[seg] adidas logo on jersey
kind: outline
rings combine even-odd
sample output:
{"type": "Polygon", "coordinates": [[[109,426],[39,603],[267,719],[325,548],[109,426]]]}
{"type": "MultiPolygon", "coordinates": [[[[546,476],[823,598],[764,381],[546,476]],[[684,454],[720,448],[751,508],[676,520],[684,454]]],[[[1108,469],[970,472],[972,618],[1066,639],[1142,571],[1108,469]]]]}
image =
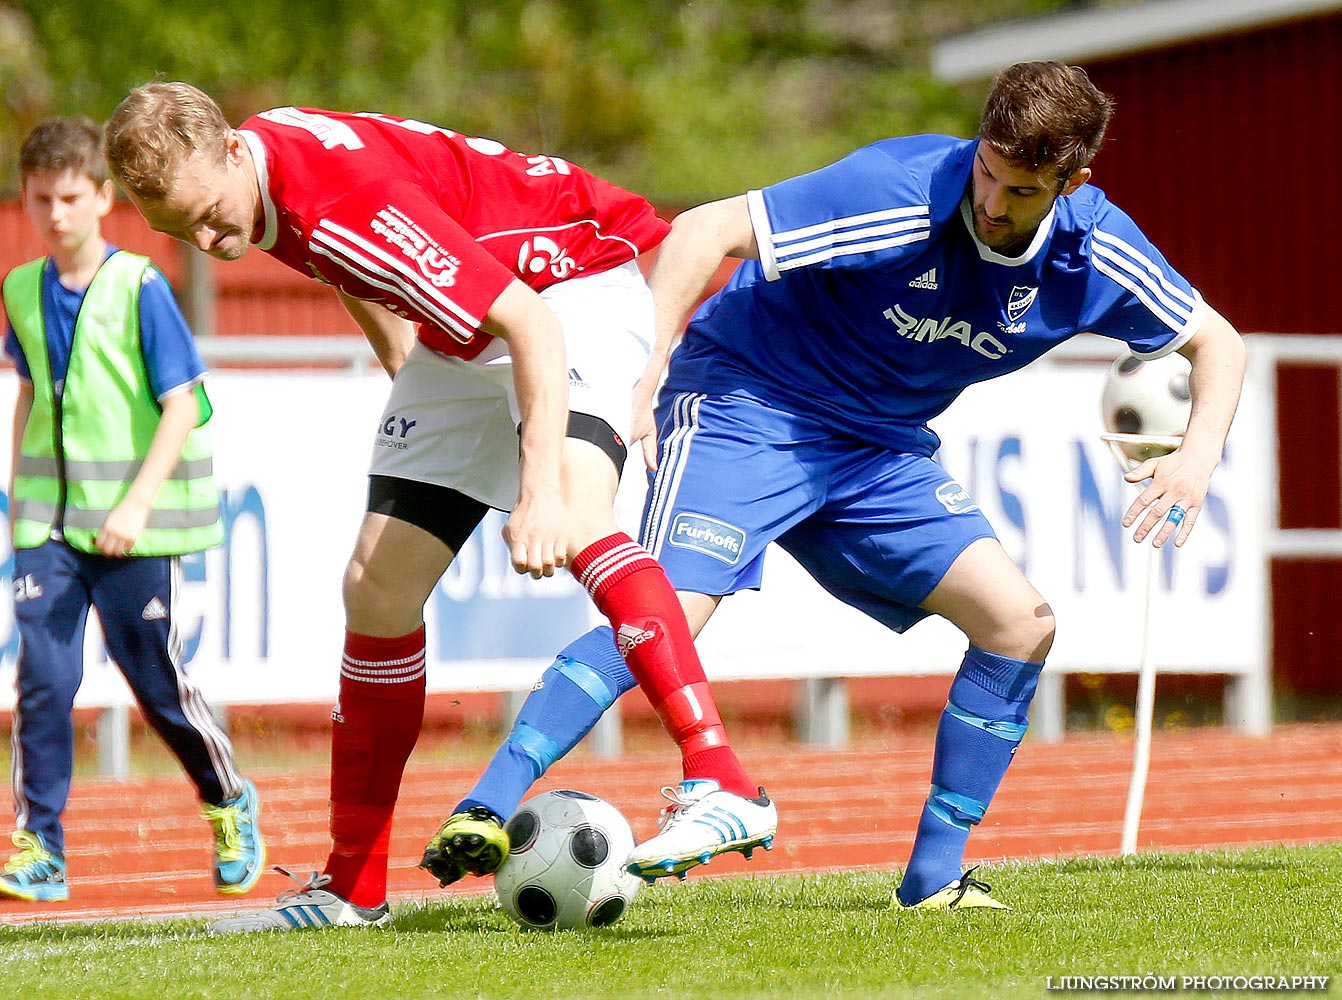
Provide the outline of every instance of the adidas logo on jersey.
{"type": "Polygon", "coordinates": [[[149,601],[144,608],[141,615],[142,619],[146,621],[160,620],[167,618],[167,609],[161,600],[156,596],[149,601]]]}
{"type": "Polygon", "coordinates": [[[925,290],[938,290],[938,286],[936,268],[934,267],[918,277],[912,280],[908,283],[910,288],[925,290]]]}
{"type": "Polygon", "coordinates": [[[626,658],[634,648],[656,637],[654,630],[643,630],[627,624],[622,624],[616,635],[617,645],[622,656],[626,658]]]}

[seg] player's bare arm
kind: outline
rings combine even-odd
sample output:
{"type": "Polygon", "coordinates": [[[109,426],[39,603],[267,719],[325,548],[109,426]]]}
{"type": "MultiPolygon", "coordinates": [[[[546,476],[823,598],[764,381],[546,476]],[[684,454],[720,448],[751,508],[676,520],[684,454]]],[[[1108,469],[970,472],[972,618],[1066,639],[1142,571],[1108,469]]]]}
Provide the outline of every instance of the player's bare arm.
{"type": "Polygon", "coordinates": [[[188,385],[162,398],[160,419],[144,460],[122,501],[110,511],[95,539],[95,545],[105,556],[119,557],[126,555],[145,528],[154,498],[163,482],[177,465],[189,434],[200,423],[200,407],[192,387],[188,385]]]}
{"type": "Polygon", "coordinates": [[[535,292],[519,281],[513,281],[490,308],[481,329],[508,342],[513,362],[513,378],[521,416],[520,485],[518,499],[502,531],[516,571],[536,578],[553,575],[554,567],[568,564],[567,516],[563,501],[561,482],[561,457],[568,416],[568,389],[562,329],[556,316],[535,292]]]}
{"type": "Polygon", "coordinates": [[[1245,369],[1245,348],[1241,336],[1227,320],[1208,306],[1198,332],[1179,350],[1192,364],[1189,384],[1192,397],[1192,408],[1188,428],[1179,447],[1170,454],[1144,462],[1125,476],[1130,482],[1151,481],[1126,511],[1122,523],[1126,528],[1138,523],[1133,540],[1140,542],[1159,526],[1153,544],[1159,548],[1173,535],[1175,546],[1182,546],[1191,532],[1205,500],[1211,475],[1220,461],[1228,431],[1238,403],[1245,369]]]}
{"type": "Polygon", "coordinates": [[[342,304],[360,327],[385,371],[393,378],[404,362],[415,341],[414,325],[409,321],[397,316],[380,304],[355,298],[337,289],[337,293],[342,304]]]}
{"type": "Polygon", "coordinates": [[[692,208],[675,218],[670,232],[662,243],[649,281],[654,300],[656,338],[647,367],[634,392],[632,433],[635,440],[642,442],[646,466],[651,472],[656,470],[656,442],[652,400],[676,337],[680,332],[690,311],[725,257],[758,258],[758,249],[745,194],[692,208]]]}

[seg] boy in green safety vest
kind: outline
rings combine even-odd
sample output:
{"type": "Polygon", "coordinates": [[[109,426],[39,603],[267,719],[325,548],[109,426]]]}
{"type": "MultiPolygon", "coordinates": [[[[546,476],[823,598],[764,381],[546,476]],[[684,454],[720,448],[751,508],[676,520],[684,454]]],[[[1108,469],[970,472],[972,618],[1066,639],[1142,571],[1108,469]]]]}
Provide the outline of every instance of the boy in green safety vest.
{"type": "Polygon", "coordinates": [[[207,427],[212,411],[203,387],[204,365],[165,279],[146,258],[113,248],[101,236],[101,220],[112,207],[113,190],[100,150],[100,131],[89,118],[45,121],[28,135],[19,153],[23,208],[50,253],[13,269],[4,279],[5,349],[20,377],[14,417],[9,509],[14,549],[14,603],[20,638],[13,766],[17,850],[0,871],[0,895],[39,903],[69,899],[62,817],[71,781],[74,749],[73,702],[82,678],[85,624],[90,607],[98,611],[107,650],[121,670],[145,717],[175,754],[195,786],[214,834],[213,882],[221,894],[244,894],[256,884],[265,864],[256,787],[237,772],[230,743],[182,667],[182,641],[175,621],[181,556],[217,545],[223,535],[207,427]]]}

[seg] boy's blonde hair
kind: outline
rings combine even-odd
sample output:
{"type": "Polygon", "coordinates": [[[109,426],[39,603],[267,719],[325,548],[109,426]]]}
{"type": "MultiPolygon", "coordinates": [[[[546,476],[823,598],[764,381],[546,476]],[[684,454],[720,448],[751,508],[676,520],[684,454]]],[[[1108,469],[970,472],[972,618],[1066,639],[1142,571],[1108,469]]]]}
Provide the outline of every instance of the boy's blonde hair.
{"type": "Polygon", "coordinates": [[[61,173],[68,170],[87,177],[98,187],[108,180],[108,168],[100,152],[101,133],[94,121],[85,115],[45,120],[32,129],[22,143],[19,156],[20,183],[25,184],[30,177],[39,173],[61,173]]]}
{"type": "Polygon", "coordinates": [[[132,195],[140,199],[155,200],[167,196],[183,161],[198,153],[212,164],[223,163],[230,126],[216,102],[198,88],[182,82],[155,82],[137,87],[119,104],[105,126],[103,147],[113,178],[132,195]]]}

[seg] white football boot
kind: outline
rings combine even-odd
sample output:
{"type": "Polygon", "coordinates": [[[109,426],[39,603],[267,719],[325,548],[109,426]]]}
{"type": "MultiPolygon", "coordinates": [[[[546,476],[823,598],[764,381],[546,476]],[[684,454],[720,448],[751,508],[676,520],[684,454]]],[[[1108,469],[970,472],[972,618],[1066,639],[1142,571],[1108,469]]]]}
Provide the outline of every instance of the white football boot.
{"type": "Polygon", "coordinates": [[[710,779],[686,779],[676,788],[664,787],[661,792],[672,804],[662,811],[659,822],[661,833],[634,848],[626,864],[628,871],[650,883],[660,876],[673,875],[683,879],[688,870],[726,852],[739,850],[748,860],[755,847],[771,848],[777,829],[777,809],[761,787],[758,798],[749,799],[721,789],[717,781],[710,779]]]}
{"type": "MultiPolygon", "coordinates": [[[[358,907],[323,887],[331,881],[330,876],[313,872],[307,881],[299,883],[300,888],[287,890],[279,895],[276,908],[224,918],[210,924],[209,931],[215,934],[318,928],[333,926],[382,926],[390,921],[389,905],[385,902],[374,908],[358,907]]],[[[279,869],[297,880],[291,872],[279,869]]]]}

